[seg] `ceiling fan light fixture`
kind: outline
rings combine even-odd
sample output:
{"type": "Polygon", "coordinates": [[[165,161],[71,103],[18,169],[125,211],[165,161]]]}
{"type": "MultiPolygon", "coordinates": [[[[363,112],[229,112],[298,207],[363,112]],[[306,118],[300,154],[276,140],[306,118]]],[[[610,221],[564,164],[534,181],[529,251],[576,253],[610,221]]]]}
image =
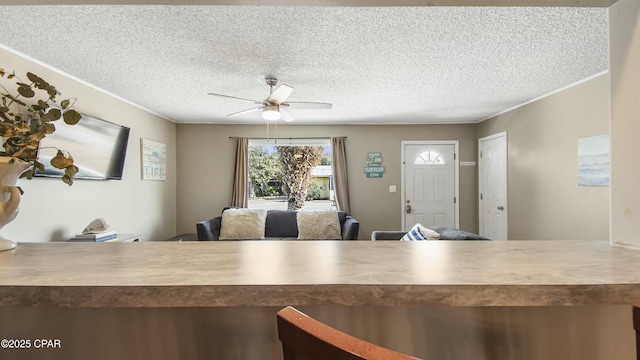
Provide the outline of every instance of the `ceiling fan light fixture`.
{"type": "Polygon", "coordinates": [[[267,120],[278,120],[281,118],[281,114],[277,105],[265,105],[263,109],[263,113],[262,114],[264,119],[267,120]]]}
{"type": "Polygon", "coordinates": [[[262,116],[264,120],[273,121],[282,119],[286,122],[290,122],[296,119],[284,108],[280,109],[281,106],[300,109],[331,109],[333,105],[329,103],[309,102],[286,102],[287,98],[291,95],[293,88],[283,84],[274,89],[278,79],[272,78],[266,78],[266,82],[270,89],[269,97],[264,100],[260,101],[244,98],[222,94],[212,93],[207,93],[210,95],[226,98],[234,99],[252,103],[259,106],[244,110],[228,114],[226,116],[231,116],[244,115],[262,110],[262,116]]]}

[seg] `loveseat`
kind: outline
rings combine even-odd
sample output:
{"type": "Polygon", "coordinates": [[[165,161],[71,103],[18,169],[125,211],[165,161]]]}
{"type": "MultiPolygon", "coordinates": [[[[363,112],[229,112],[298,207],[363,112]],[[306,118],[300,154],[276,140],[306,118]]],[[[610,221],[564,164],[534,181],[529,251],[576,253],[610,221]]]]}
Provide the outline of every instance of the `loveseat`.
{"type": "MultiPolygon", "coordinates": [[[[298,210],[267,210],[264,228],[264,240],[297,240],[299,235],[298,226],[298,210]]],[[[196,227],[198,240],[205,241],[220,240],[220,236],[222,223],[222,215],[196,223],[196,227]]],[[[339,235],[342,240],[357,240],[359,229],[359,223],[356,219],[342,211],[337,211],[337,216],[339,224],[339,235]]]]}

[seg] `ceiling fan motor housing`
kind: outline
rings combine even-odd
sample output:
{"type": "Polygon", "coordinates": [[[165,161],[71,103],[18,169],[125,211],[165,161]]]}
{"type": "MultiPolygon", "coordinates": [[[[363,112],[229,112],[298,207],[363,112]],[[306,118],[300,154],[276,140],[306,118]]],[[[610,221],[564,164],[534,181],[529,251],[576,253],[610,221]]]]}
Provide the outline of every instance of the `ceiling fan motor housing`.
{"type": "Polygon", "coordinates": [[[277,86],[276,85],[278,80],[274,78],[266,78],[265,80],[267,85],[271,87],[277,86]]]}

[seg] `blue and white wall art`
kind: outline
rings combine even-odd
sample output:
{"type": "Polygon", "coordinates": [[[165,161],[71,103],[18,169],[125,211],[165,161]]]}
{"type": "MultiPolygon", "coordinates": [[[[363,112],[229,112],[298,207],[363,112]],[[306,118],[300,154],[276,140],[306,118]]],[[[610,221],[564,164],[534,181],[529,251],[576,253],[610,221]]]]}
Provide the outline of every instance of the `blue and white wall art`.
{"type": "Polygon", "coordinates": [[[578,139],[578,186],[608,186],[610,178],[610,170],[609,135],[606,134],[578,139]]]}

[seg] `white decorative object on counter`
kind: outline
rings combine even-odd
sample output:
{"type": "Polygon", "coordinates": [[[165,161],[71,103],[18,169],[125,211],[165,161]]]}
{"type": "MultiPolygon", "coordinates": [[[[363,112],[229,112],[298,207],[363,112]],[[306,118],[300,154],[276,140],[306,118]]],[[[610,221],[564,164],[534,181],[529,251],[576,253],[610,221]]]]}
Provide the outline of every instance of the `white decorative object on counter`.
{"type": "Polygon", "coordinates": [[[88,224],[86,228],[83,231],[84,234],[88,234],[99,233],[107,231],[110,227],[110,226],[106,221],[105,219],[101,218],[97,218],[88,224]]]}

